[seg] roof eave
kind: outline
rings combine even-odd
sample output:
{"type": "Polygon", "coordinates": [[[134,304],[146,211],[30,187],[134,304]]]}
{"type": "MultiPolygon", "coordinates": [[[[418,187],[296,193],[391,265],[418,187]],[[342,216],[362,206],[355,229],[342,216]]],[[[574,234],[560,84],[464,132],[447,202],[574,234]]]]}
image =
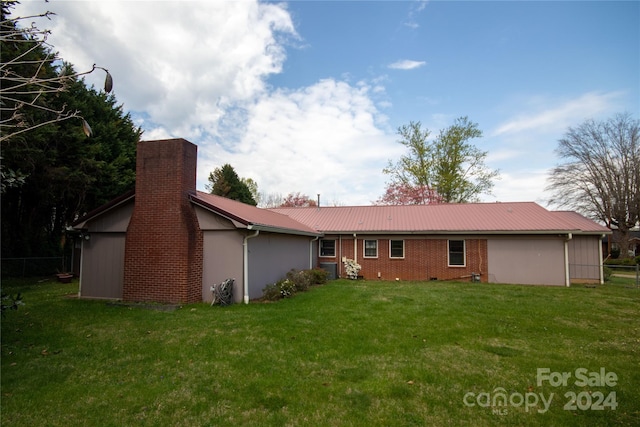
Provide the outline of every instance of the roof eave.
{"type": "Polygon", "coordinates": [[[283,228],[277,227],[261,224],[249,224],[246,229],[252,230],[256,230],[275,233],[284,234],[299,235],[313,237],[321,237],[325,234],[321,232],[306,231],[283,228]]]}
{"type": "Polygon", "coordinates": [[[132,190],[95,209],[89,212],[85,215],[80,218],[72,224],[72,228],[77,229],[81,229],[85,228],[87,222],[94,219],[99,216],[122,205],[123,204],[128,202],[135,197],[135,190],[132,190]]]}
{"type": "Polygon", "coordinates": [[[321,230],[323,234],[327,235],[332,234],[366,234],[411,235],[502,235],[565,235],[569,233],[576,235],[596,235],[611,234],[611,231],[593,231],[571,230],[321,230]]]}

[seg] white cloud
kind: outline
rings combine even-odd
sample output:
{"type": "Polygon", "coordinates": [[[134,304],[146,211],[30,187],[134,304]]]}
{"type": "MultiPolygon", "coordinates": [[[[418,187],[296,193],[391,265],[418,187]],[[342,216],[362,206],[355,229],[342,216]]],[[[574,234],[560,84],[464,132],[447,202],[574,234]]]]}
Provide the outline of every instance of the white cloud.
{"type": "MultiPolygon", "coordinates": [[[[169,2],[117,1],[83,2],[60,2],[47,3],[41,2],[26,2],[17,9],[41,13],[46,7],[58,14],[50,21],[41,21],[40,25],[53,31],[49,39],[64,59],[74,64],[77,70],[89,70],[94,63],[109,69],[114,79],[114,91],[119,101],[124,103],[128,110],[146,112],[151,123],[161,124],[171,135],[192,138],[203,132],[216,133],[217,124],[230,105],[251,101],[265,91],[265,79],[271,74],[280,72],[286,56],[282,39],[297,37],[290,15],[282,5],[257,3],[253,1],[169,2]]],[[[87,81],[101,88],[104,75],[96,71],[87,81]]]]}
{"type": "Polygon", "coordinates": [[[494,181],[493,196],[486,195],[482,196],[482,201],[486,202],[533,201],[544,206],[546,205],[547,196],[544,191],[548,174],[548,171],[543,169],[521,169],[514,173],[501,172],[501,179],[494,181]]]}
{"type": "Polygon", "coordinates": [[[427,63],[424,61],[404,60],[400,60],[389,65],[388,67],[392,69],[409,70],[418,68],[423,66],[427,63]]]}
{"type": "Polygon", "coordinates": [[[241,176],[250,177],[258,182],[260,191],[285,194],[298,191],[313,197],[319,193],[346,204],[368,204],[379,197],[384,189],[384,177],[381,172],[388,159],[398,155],[399,146],[393,137],[385,134],[379,127],[385,120],[369,97],[372,87],[360,83],[354,87],[342,81],[327,79],[310,86],[295,90],[278,90],[262,98],[247,110],[247,126],[233,152],[204,148],[199,170],[199,179],[204,182],[212,169],[225,163],[231,163],[241,176]]]}
{"type": "MultiPolygon", "coordinates": [[[[545,108],[540,111],[528,112],[499,125],[493,133],[494,136],[532,131],[539,132],[563,132],[570,126],[578,125],[585,120],[609,111],[615,104],[615,100],[621,96],[620,92],[601,93],[597,92],[589,92],[577,98],[566,101],[560,104],[545,108]]],[[[535,101],[540,104],[540,99],[535,101]]],[[[544,101],[548,105],[550,101],[544,101]]]]}

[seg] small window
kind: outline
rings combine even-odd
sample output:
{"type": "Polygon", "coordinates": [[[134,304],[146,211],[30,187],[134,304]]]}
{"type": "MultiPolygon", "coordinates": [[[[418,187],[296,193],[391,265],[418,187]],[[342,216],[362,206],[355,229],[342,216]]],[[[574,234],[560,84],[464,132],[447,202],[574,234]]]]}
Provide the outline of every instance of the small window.
{"type": "Polygon", "coordinates": [[[390,258],[404,258],[404,240],[390,240],[390,258]]]}
{"type": "Polygon", "coordinates": [[[449,266],[465,266],[465,240],[448,240],[449,252],[449,266]]]}
{"type": "Polygon", "coordinates": [[[377,252],[378,248],[378,241],[376,240],[364,240],[364,257],[371,258],[377,258],[378,254],[377,252]]]}
{"type": "Polygon", "coordinates": [[[335,257],[336,252],[335,249],[336,245],[336,241],[335,240],[331,240],[321,239],[320,242],[320,256],[323,257],[335,257]]]}

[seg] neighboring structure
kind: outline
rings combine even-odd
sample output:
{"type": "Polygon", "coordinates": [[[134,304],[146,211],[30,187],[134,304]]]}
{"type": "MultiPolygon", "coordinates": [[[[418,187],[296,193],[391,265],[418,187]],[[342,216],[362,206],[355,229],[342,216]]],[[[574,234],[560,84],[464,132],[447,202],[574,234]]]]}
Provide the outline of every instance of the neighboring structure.
{"type": "Polygon", "coordinates": [[[573,212],[550,212],[534,203],[507,203],[262,209],[196,190],[196,146],[182,138],[138,143],[136,189],[88,214],[73,226],[81,235],[80,297],[175,303],[212,301],[211,286],[228,278],[235,278],[234,297],[236,302],[259,298],[265,286],[280,279],[292,268],[303,269],[321,266],[337,276],[343,276],[342,258],[354,259],[363,266],[360,273],[365,279],[433,280],[468,280],[523,284],[568,285],[572,282],[602,282],[602,238],[609,230],[573,212]]]}

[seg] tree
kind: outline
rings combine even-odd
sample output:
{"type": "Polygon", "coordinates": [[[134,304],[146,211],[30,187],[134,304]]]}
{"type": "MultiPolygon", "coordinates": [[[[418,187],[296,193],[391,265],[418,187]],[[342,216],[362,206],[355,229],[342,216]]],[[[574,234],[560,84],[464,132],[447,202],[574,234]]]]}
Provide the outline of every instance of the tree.
{"type": "Polygon", "coordinates": [[[299,192],[289,193],[284,199],[282,203],[279,207],[317,207],[317,203],[315,200],[308,198],[310,197],[299,192]]]}
{"type": "Polygon", "coordinates": [[[241,182],[246,185],[250,192],[253,198],[256,203],[256,206],[260,204],[261,200],[261,195],[258,190],[258,185],[256,181],[251,178],[241,178],[241,182]]]}
{"type": "Polygon", "coordinates": [[[229,164],[225,164],[221,168],[217,168],[209,174],[208,179],[209,183],[206,187],[210,193],[251,205],[256,206],[257,204],[248,185],[239,178],[233,167],[229,164]]]}
{"type": "Polygon", "coordinates": [[[574,129],[570,127],[559,142],[556,152],[562,162],[550,171],[547,189],[553,193],[548,203],[561,207],[575,210],[593,219],[601,221],[610,228],[619,230],[619,242],[621,253],[626,254],[629,247],[629,229],[637,225],[640,220],[640,120],[633,120],[629,113],[616,115],[605,121],[587,120],[574,129]]]}
{"type": "Polygon", "coordinates": [[[433,189],[425,185],[415,185],[415,186],[399,183],[390,183],[387,187],[385,194],[373,203],[377,205],[401,205],[436,204],[442,202],[442,197],[433,189]]]}
{"type": "MultiPolygon", "coordinates": [[[[81,127],[72,121],[60,121],[20,134],[2,142],[3,170],[19,171],[24,178],[21,184],[6,188],[2,197],[2,246],[3,256],[59,256],[61,249],[61,238],[67,226],[79,217],[135,187],[135,152],[141,133],[140,129],[135,127],[129,115],[124,113],[121,106],[117,106],[114,95],[87,88],[82,80],[75,79],[65,90],[48,102],[54,108],[61,108],[64,104],[75,110],[83,110],[83,116],[93,123],[94,136],[88,139],[81,127]]],[[[66,68],[73,74],[72,67],[67,63],[66,68]]]]}
{"type": "MultiPolygon", "coordinates": [[[[398,133],[401,138],[398,142],[408,148],[409,153],[402,156],[397,163],[390,162],[383,172],[391,177],[391,181],[388,185],[387,192],[383,197],[411,193],[419,194],[429,188],[439,196],[431,200],[427,198],[423,202],[441,201],[447,203],[460,203],[477,201],[480,194],[490,194],[493,187],[493,180],[499,177],[498,171],[488,169],[484,163],[487,153],[472,145],[469,140],[483,136],[477,124],[469,121],[467,117],[460,117],[447,129],[441,130],[437,138],[432,142],[428,141],[430,130],[421,128],[421,122],[411,122],[398,128],[398,133]]],[[[392,200],[396,204],[401,204],[402,198],[392,200]]]]}
{"type": "Polygon", "coordinates": [[[40,29],[33,23],[29,26],[20,29],[19,24],[36,17],[45,17],[49,19],[55,14],[51,12],[33,16],[10,18],[10,9],[15,6],[16,1],[3,1],[0,7],[0,51],[1,55],[0,70],[0,141],[5,141],[23,133],[43,126],[75,118],[81,120],[83,130],[88,137],[92,134],[91,126],[79,110],[71,108],[65,104],[53,105],[52,101],[65,91],[81,76],[89,74],[98,69],[105,71],[106,75],[104,90],[109,94],[113,85],[113,78],[106,69],[95,65],[88,71],[80,73],[70,72],[64,66],[58,69],[54,64],[60,60],[57,54],[47,42],[49,31],[40,29]]]}

